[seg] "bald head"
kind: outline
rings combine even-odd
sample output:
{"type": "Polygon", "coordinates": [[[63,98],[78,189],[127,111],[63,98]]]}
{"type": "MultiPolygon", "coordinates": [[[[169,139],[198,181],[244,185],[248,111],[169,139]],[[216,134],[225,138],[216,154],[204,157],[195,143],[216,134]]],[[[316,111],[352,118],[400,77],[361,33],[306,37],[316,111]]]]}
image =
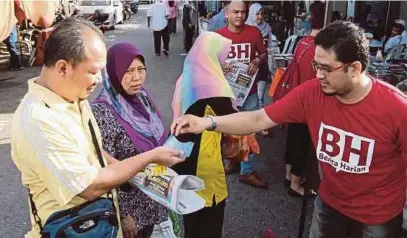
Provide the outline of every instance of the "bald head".
{"type": "Polygon", "coordinates": [[[84,38],[85,60],[87,57],[96,56],[106,58],[107,51],[106,48],[105,44],[103,40],[98,33],[90,29],[85,29],[84,34],[84,38]]]}
{"type": "Polygon", "coordinates": [[[231,1],[227,4],[227,8],[230,9],[234,9],[232,8],[238,7],[242,8],[242,7],[246,8],[246,5],[244,1],[238,0],[234,0],[236,1],[231,1]]]}
{"type": "Polygon", "coordinates": [[[78,65],[86,59],[86,54],[89,50],[99,48],[99,50],[106,51],[106,48],[104,42],[104,37],[100,30],[94,26],[91,22],[78,18],[67,18],[59,23],[45,44],[44,51],[44,65],[47,67],[52,67],[60,60],[64,60],[71,64],[74,66],[78,65]]]}

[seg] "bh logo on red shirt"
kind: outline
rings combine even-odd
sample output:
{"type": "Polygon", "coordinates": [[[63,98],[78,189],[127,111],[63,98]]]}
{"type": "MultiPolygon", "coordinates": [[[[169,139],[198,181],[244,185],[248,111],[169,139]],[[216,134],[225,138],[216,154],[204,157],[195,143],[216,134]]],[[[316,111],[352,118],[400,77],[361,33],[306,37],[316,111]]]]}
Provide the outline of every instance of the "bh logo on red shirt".
{"type": "Polygon", "coordinates": [[[342,171],[357,174],[368,173],[371,164],[375,142],[374,140],[351,133],[332,126],[321,123],[319,130],[318,142],[316,151],[318,160],[329,164],[336,169],[336,172],[342,171]]]}
{"type": "Polygon", "coordinates": [[[233,59],[231,60],[236,61],[244,63],[250,63],[251,47],[252,46],[248,43],[245,43],[241,44],[233,44],[231,47],[231,49],[228,56],[228,59],[233,59]]]}

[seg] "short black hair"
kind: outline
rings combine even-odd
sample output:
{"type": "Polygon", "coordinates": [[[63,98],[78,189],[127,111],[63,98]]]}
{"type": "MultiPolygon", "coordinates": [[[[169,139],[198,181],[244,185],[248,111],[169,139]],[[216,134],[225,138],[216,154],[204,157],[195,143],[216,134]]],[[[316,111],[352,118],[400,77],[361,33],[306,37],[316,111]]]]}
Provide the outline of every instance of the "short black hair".
{"type": "Polygon", "coordinates": [[[365,70],[369,62],[369,45],[367,40],[362,29],[354,24],[355,23],[340,21],[335,21],[327,26],[318,33],[315,39],[316,46],[319,46],[326,50],[332,50],[336,55],[336,60],[337,60],[345,64],[354,62],[359,61],[362,65],[362,71],[365,70]]]}
{"type": "Polygon", "coordinates": [[[52,67],[60,60],[65,60],[73,65],[74,67],[84,61],[86,57],[85,53],[85,32],[88,30],[94,31],[101,40],[104,41],[104,37],[102,32],[97,28],[89,21],[76,17],[69,17],[58,23],[56,27],[49,37],[45,43],[43,55],[43,62],[46,67],[52,67]]]}

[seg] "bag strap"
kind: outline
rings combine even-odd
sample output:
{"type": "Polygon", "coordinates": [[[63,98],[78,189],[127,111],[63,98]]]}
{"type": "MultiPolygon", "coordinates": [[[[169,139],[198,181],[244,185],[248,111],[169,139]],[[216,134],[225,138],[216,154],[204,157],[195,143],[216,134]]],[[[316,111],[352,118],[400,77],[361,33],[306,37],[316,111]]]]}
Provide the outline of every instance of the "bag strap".
{"type": "MultiPolygon", "coordinates": [[[[103,159],[102,152],[99,145],[93,125],[90,119],[89,120],[88,125],[90,129],[92,139],[97,155],[99,162],[102,168],[105,167],[105,164],[103,159]]],[[[111,191],[110,191],[108,192],[107,193],[107,197],[112,200],[114,212],[116,212],[116,208],[114,204],[113,197],[113,195],[111,191]]]]}
{"type": "MultiPolygon", "coordinates": [[[[106,166],[105,165],[102,154],[96,135],[93,125],[90,119],[89,120],[88,125],[90,130],[93,144],[95,148],[98,159],[99,162],[102,168],[106,166]]],[[[39,227],[41,233],[43,230],[43,228],[41,219],[38,214],[38,211],[36,207],[29,189],[27,185],[27,188],[29,196],[31,208],[32,213],[35,221],[39,227]]],[[[107,197],[113,202],[112,207],[115,214],[117,212],[116,207],[113,200],[113,195],[111,191],[107,192],[107,197]]],[[[47,108],[50,108],[48,104],[44,103],[47,108]]]]}
{"type": "MultiPolygon", "coordinates": [[[[314,42],[314,40],[310,41],[312,42],[309,42],[305,49],[302,51],[300,55],[296,61],[297,62],[301,61],[300,60],[304,55],[307,51],[312,45],[314,42]]],[[[299,45],[298,44],[294,54],[296,54],[298,50],[299,46],[298,48],[299,45]]],[[[301,43],[303,42],[298,42],[301,43]]]]}
{"type": "Polygon", "coordinates": [[[96,135],[93,125],[91,122],[91,120],[89,120],[88,125],[90,129],[92,139],[97,155],[99,162],[102,168],[106,166],[105,165],[102,154],[96,135]]]}
{"type": "Polygon", "coordinates": [[[27,185],[27,188],[29,196],[31,211],[34,218],[34,220],[39,227],[41,234],[43,230],[42,222],[41,219],[38,214],[38,210],[37,210],[31,194],[29,189],[27,185]]]}
{"type": "MultiPolygon", "coordinates": [[[[93,125],[90,119],[89,120],[88,125],[90,129],[92,139],[97,155],[99,162],[102,168],[105,167],[105,164],[103,159],[102,152],[99,145],[93,125]]],[[[116,207],[114,203],[112,191],[108,191],[110,192],[107,192],[107,196],[112,202],[112,207],[115,214],[117,213],[116,207]]]]}

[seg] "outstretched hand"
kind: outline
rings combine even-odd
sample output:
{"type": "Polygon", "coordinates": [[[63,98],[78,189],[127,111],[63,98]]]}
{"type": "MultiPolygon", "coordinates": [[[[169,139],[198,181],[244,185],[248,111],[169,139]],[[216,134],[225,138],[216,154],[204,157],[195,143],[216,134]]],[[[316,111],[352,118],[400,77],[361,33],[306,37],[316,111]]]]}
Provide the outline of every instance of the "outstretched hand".
{"type": "Polygon", "coordinates": [[[183,152],[169,147],[162,146],[158,147],[157,147],[151,151],[154,153],[154,160],[153,162],[164,166],[171,167],[176,164],[184,161],[184,156],[183,152]]]}
{"type": "Polygon", "coordinates": [[[177,136],[181,134],[185,134],[190,133],[197,134],[201,133],[207,129],[210,125],[211,121],[205,118],[198,117],[191,115],[186,115],[177,119],[172,123],[171,128],[171,134],[177,136]]]}

